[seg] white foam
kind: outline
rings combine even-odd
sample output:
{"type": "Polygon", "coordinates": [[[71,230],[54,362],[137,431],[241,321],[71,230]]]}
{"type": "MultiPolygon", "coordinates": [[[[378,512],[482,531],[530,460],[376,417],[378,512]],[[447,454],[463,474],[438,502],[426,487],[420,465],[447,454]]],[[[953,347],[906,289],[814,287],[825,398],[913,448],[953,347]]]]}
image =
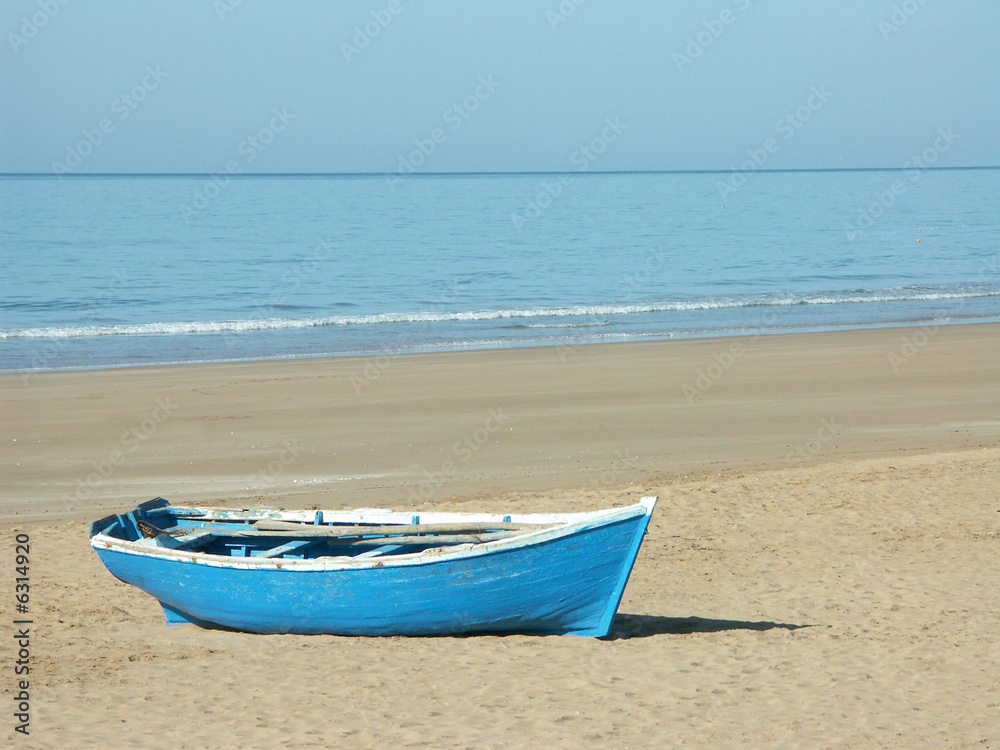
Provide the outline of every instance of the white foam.
{"type": "MultiPolygon", "coordinates": [[[[855,290],[798,294],[773,294],[660,301],[651,303],[583,305],[435,312],[406,312],[300,318],[258,318],[216,321],[160,322],[137,324],[41,327],[0,330],[0,339],[58,339],[109,336],[141,336],[238,333],[258,331],[299,329],[332,326],[358,326],[398,324],[585,317],[601,318],[642,314],[755,307],[780,307],[798,305],[868,304],[902,301],[926,301],[992,297],[1000,297],[1000,287],[993,285],[969,285],[961,288],[905,287],[877,290],[855,290]]],[[[582,327],[608,324],[606,320],[582,323],[531,323],[524,327],[582,327]]]]}

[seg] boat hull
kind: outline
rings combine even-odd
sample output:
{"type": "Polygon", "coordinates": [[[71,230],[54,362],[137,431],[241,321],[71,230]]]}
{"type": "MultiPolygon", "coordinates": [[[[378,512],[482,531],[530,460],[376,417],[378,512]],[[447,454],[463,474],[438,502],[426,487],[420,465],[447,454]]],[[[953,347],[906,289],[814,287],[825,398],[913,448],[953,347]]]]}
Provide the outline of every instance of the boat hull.
{"type": "Polygon", "coordinates": [[[518,542],[469,545],[469,549],[396,561],[387,558],[362,565],[323,566],[322,561],[271,561],[266,566],[206,559],[214,556],[173,554],[168,556],[137,552],[124,545],[94,545],[101,559],[112,574],[159,599],[170,623],[185,622],[251,632],[377,636],[403,635],[419,636],[485,632],[565,634],[601,637],[608,633],[650,517],[647,511],[606,523],[598,523],[518,542]]]}

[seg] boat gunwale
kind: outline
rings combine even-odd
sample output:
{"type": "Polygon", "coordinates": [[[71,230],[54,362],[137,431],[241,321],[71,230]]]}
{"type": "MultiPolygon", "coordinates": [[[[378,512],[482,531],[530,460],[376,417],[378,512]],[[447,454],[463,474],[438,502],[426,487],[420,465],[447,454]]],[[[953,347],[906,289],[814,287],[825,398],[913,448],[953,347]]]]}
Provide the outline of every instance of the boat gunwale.
{"type": "MultiPolygon", "coordinates": [[[[643,497],[638,504],[589,512],[564,514],[522,514],[515,516],[522,522],[529,518],[534,522],[549,524],[503,539],[483,542],[433,547],[417,552],[360,559],[343,556],[308,558],[231,557],[203,552],[143,545],[99,532],[90,537],[91,547],[97,551],[104,550],[174,562],[242,570],[279,570],[293,572],[317,572],[370,569],[424,565],[482,556],[536,545],[608,525],[652,514],[657,497],[643,497]],[[557,518],[568,519],[561,523],[548,520],[557,518]]],[[[477,518],[485,514],[436,513],[419,515],[423,518],[433,516],[458,518],[469,521],[497,521],[508,516],[514,521],[514,513],[477,518]]],[[[229,513],[221,509],[185,509],[229,513]]],[[[293,511],[288,513],[312,513],[316,511],[293,511]]],[[[384,520],[388,513],[376,511],[384,520]]],[[[392,544],[392,537],[386,537],[386,544],[392,544]]],[[[397,513],[400,517],[414,514],[397,513]]],[[[261,516],[273,520],[274,515],[261,516]]],[[[203,516],[198,520],[213,520],[203,516]]]]}

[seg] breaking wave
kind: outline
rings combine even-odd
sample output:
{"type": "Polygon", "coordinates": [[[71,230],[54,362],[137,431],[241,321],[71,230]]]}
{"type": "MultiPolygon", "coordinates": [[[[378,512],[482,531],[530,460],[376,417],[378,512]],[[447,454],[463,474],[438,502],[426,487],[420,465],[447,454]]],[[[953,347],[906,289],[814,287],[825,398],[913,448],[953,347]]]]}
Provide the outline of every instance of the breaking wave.
{"type": "Polygon", "coordinates": [[[608,325],[607,317],[688,311],[762,307],[781,307],[799,305],[828,305],[865,304],[908,301],[926,301],[1000,297],[1000,285],[982,284],[944,287],[921,286],[874,290],[860,290],[791,294],[766,294],[635,303],[620,303],[593,305],[545,306],[487,310],[404,312],[295,318],[259,318],[213,321],[167,322],[109,325],[86,325],[7,329],[0,329],[0,339],[56,339],[110,336],[140,336],[237,333],[312,328],[330,326],[369,326],[376,325],[535,319],[543,322],[517,324],[526,328],[563,328],[608,325]],[[585,317],[602,318],[595,322],[553,321],[549,319],[568,319],[585,317]]]}

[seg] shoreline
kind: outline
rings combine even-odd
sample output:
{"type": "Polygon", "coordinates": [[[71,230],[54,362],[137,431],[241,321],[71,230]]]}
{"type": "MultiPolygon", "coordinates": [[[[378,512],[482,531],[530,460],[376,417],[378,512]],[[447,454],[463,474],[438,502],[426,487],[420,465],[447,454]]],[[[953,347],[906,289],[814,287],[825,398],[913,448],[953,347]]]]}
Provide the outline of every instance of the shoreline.
{"type": "MultiPolygon", "coordinates": [[[[72,365],[53,368],[20,368],[0,369],[0,379],[6,376],[30,377],[41,374],[131,370],[137,368],[253,364],[273,362],[295,362],[305,360],[338,360],[346,358],[373,358],[464,353],[543,348],[573,348],[597,346],[615,346],[672,341],[688,341],[730,339],[756,339],[766,336],[790,336],[861,331],[925,328],[937,329],[951,326],[1000,325],[1000,315],[957,320],[953,318],[914,320],[865,324],[821,325],[810,327],[793,326],[735,334],[732,328],[713,331],[651,334],[623,333],[621,341],[601,341],[584,337],[574,342],[556,343],[550,340],[528,340],[481,347],[470,344],[445,344],[399,351],[385,349],[362,352],[351,351],[314,354],[281,354],[257,357],[191,360],[172,360],[160,362],[131,362],[89,365],[72,365]]],[[[54,339],[60,341],[75,340],[71,337],[54,339]]],[[[211,334],[182,334],[187,335],[215,335],[211,334]]]]}
{"type": "Polygon", "coordinates": [[[8,478],[4,524],[92,517],[160,495],[174,502],[278,503],[291,507],[321,504],[404,506],[510,493],[626,487],[663,474],[802,466],[831,460],[960,450],[997,445],[1000,434],[1000,400],[994,374],[1000,371],[1000,324],[979,323],[790,334],[228,363],[38,373],[0,376],[5,399],[3,474],[8,478]]]}

